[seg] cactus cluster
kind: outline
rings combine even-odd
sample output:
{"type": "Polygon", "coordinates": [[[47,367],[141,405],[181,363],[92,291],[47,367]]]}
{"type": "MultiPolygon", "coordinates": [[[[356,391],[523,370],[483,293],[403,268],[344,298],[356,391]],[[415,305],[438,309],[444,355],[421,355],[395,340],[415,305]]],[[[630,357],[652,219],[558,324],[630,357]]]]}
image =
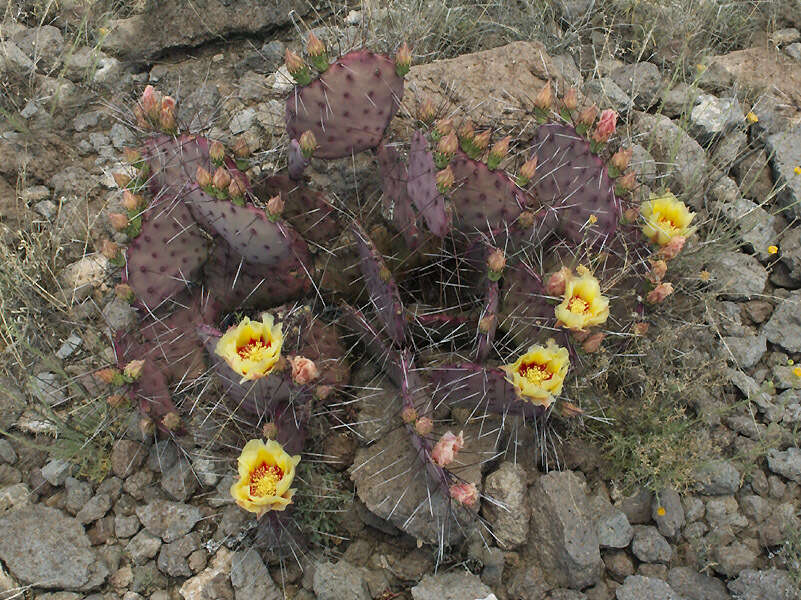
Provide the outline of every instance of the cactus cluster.
{"type": "MultiPolygon", "coordinates": [[[[297,84],[286,100],[287,170],[253,182],[248,176],[249,150],[240,139],[228,151],[220,142],[181,132],[173,99],[147,87],[134,111],[143,142],[125,153],[131,172],[117,175],[126,212],[109,215],[113,227],[131,239],[117,259],[123,266],[117,293],[136,307],[140,322],[134,330],[114,332],[119,371],[104,371],[105,380],[122,387],[140,409],[143,429],[177,437],[191,433],[197,393],[222,399],[236,431],[220,434],[214,444],[242,447],[247,438],[267,437],[290,454],[303,451],[311,409],[332,406],[353,393],[351,372],[368,360],[378,365],[380,386],[388,392],[384,426],[403,439],[413,463],[400,465],[421,499],[406,512],[391,498],[379,514],[406,530],[416,513],[435,519],[434,538],[449,540],[460,531],[448,525],[478,514],[481,466],[471,480],[458,466],[475,448],[480,436],[449,431],[449,410],[466,409],[469,417],[495,415],[529,424],[553,413],[574,416],[583,411],[561,394],[566,379],[580,372],[588,354],[599,350],[608,331],[629,334],[642,330],[646,295],[657,302],[668,259],[676,254],[689,230],[673,227],[655,252],[640,229],[630,151],[607,148],[615,130],[615,113],[580,104],[572,89],[559,101],[548,82],[533,103],[537,127],[526,144],[504,136],[492,144],[492,131],[440,116],[429,101],[417,107],[416,127],[408,144],[391,140],[390,123],[400,107],[412,56],[404,43],[393,58],[360,48],[332,61],[321,41],[310,35],[306,60],[288,50],[285,63],[297,84]],[[371,151],[380,169],[383,209],[361,221],[312,186],[305,172],[317,159],[333,160],[371,151]],[[397,235],[406,242],[402,259],[390,250],[397,235]]],[[[248,446],[248,460],[240,459],[240,476],[253,461],[250,488],[243,483],[236,494],[278,494],[268,503],[242,499],[242,507],[288,507],[286,470],[295,466],[288,455],[258,463],[253,452],[275,452],[248,446]]],[[[367,448],[352,469],[357,492],[372,510],[368,478],[375,475],[367,448]]],[[[496,458],[504,445],[500,432],[486,454],[496,458]]],[[[657,215],[650,226],[665,232],[666,220],[657,215]]]]}

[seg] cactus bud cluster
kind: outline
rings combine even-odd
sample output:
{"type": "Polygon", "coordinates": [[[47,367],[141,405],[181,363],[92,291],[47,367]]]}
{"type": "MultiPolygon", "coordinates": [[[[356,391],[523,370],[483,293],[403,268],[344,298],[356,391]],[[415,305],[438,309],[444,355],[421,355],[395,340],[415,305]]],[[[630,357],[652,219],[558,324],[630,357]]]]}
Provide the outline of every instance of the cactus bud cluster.
{"type": "Polygon", "coordinates": [[[409,72],[412,59],[410,50],[407,43],[405,41],[398,49],[395,58],[395,69],[398,76],[403,78],[409,72]]]}
{"type": "Polygon", "coordinates": [[[177,131],[177,125],[175,113],[176,101],[170,96],[164,96],[149,84],[144,90],[138,105],[134,108],[134,113],[138,126],[145,130],[157,130],[172,134],[177,131]]]}
{"type": "Polygon", "coordinates": [[[307,47],[307,53],[315,69],[321,73],[326,71],[329,66],[329,59],[325,45],[313,32],[310,32],[308,36],[307,47]]]}
{"type": "Polygon", "coordinates": [[[299,86],[304,86],[310,84],[312,79],[310,70],[308,66],[305,62],[299,55],[287,48],[285,55],[285,63],[288,72],[293,78],[299,86]]]}

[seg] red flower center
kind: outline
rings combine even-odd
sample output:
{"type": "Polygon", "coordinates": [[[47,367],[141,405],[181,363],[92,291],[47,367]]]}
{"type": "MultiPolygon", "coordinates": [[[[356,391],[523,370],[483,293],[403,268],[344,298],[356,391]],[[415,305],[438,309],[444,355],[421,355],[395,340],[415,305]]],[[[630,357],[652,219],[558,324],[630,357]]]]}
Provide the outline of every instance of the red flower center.
{"type": "Polygon", "coordinates": [[[283,478],[284,472],[277,466],[263,463],[250,472],[250,479],[249,490],[251,496],[260,497],[271,495],[275,495],[278,482],[283,478]]]}

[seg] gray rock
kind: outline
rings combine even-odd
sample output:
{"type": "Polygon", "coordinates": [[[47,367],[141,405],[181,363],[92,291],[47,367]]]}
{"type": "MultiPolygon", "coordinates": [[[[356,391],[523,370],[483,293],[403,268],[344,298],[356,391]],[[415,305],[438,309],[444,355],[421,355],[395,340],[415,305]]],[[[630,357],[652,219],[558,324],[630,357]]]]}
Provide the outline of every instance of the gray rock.
{"type": "Polygon", "coordinates": [[[711,495],[727,495],[736,493],[739,489],[740,485],[740,474],[736,467],[729,461],[722,460],[719,460],[704,464],[694,473],[694,478],[700,489],[704,494],[711,495]]]}
{"type": "Polygon", "coordinates": [[[116,441],[112,449],[111,458],[111,466],[113,471],[116,476],[124,479],[130,475],[140,467],[144,461],[147,451],[144,445],[138,442],[131,440],[124,439],[116,441]]]}
{"type": "Polygon", "coordinates": [[[654,115],[635,111],[632,115],[632,128],[640,137],[636,140],[649,151],[667,178],[665,184],[671,187],[675,193],[681,194],[683,200],[690,206],[698,210],[703,204],[704,196],[700,183],[707,169],[706,154],[702,147],[681,128],[664,115],[654,115]]]}
{"type": "Polygon", "coordinates": [[[651,519],[651,507],[653,495],[652,492],[644,488],[640,488],[631,495],[622,499],[617,505],[625,514],[629,522],[633,525],[650,523],[651,519]]]}
{"type": "Polygon", "coordinates": [[[640,561],[648,563],[668,563],[672,557],[672,550],[668,542],[659,532],[656,527],[642,525],[634,526],[634,534],[631,547],[633,553],[640,561]]]}
{"type": "Polygon", "coordinates": [[[53,201],[49,200],[42,200],[44,201],[37,202],[34,206],[34,210],[41,216],[51,222],[56,215],[58,211],[58,207],[53,201]]]}
{"type": "Polygon", "coordinates": [[[129,129],[121,123],[117,122],[112,125],[110,132],[110,139],[115,149],[121,150],[127,146],[131,145],[134,141],[133,135],[129,129]]]}
{"type": "Polygon", "coordinates": [[[657,102],[662,83],[661,75],[657,66],[647,62],[638,62],[622,66],[612,72],[611,77],[614,81],[626,95],[632,98],[639,109],[645,110],[657,102]]]}
{"type": "Polygon", "coordinates": [[[15,75],[26,75],[34,70],[34,63],[17,45],[7,39],[6,41],[0,43],[0,74],[11,73],[15,75]]]}
{"type": "Polygon", "coordinates": [[[633,575],[626,578],[622,586],[618,587],[615,592],[617,600],[683,600],[681,596],[670,587],[665,581],[656,578],[633,575]]]}
{"type": "Polygon", "coordinates": [[[102,46],[104,50],[116,53],[127,59],[144,62],[171,48],[190,47],[200,45],[209,40],[228,39],[233,36],[273,31],[291,22],[292,14],[302,18],[311,8],[299,0],[277,0],[269,3],[240,4],[229,2],[216,2],[205,5],[202,13],[183,3],[158,3],[148,7],[147,11],[122,19],[114,19],[108,25],[111,33],[103,39],[102,46]],[[152,23],[158,23],[160,27],[154,27],[152,23]]]}
{"type": "Polygon", "coordinates": [[[56,487],[64,484],[72,469],[72,465],[69,461],[62,459],[53,459],[43,466],[41,470],[42,476],[47,482],[56,487]]]}
{"type": "Polygon", "coordinates": [[[166,542],[172,542],[189,532],[202,517],[199,508],[190,505],[162,500],[154,500],[148,504],[136,507],[136,514],[143,526],[152,534],[160,537],[166,542]]]}
{"type": "Polygon", "coordinates": [[[801,291],[793,291],[788,297],[781,301],[774,311],[770,319],[762,328],[769,341],[780,346],[790,352],[801,352],[801,291]]]}
{"type": "Polygon", "coordinates": [[[112,503],[111,497],[107,494],[97,494],[90,499],[80,510],[76,515],[76,519],[83,524],[89,524],[103,517],[111,507],[112,503]]]}
{"type": "Polygon", "coordinates": [[[136,534],[139,530],[141,525],[136,515],[124,516],[119,514],[115,516],[114,525],[114,530],[117,538],[128,538],[136,534]]]}
{"type": "Polygon", "coordinates": [[[113,331],[126,331],[134,327],[137,322],[137,314],[133,307],[128,302],[116,297],[107,303],[102,312],[105,322],[109,329],[113,331]]]}
{"type": "Polygon", "coordinates": [[[669,538],[676,538],[685,524],[685,516],[683,506],[679,496],[673,489],[665,489],[655,496],[652,505],[652,517],[657,524],[657,528],[662,535],[669,538]]]}
{"type": "Polygon", "coordinates": [[[252,600],[256,598],[266,600],[282,600],[283,594],[276,585],[262,559],[254,549],[236,552],[233,556],[231,567],[231,581],[235,591],[235,600],[252,600]]]}
{"type": "Polygon", "coordinates": [[[689,113],[695,104],[700,92],[695,86],[691,86],[682,82],[676,82],[667,89],[662,92],[662,113],[671,118],[676,118],[686,113],[689,113]]]}
{"type": "Polygon", "coordinates": [[[232,134],[237,135],[249,129],[254,122],[256,117],[256,108],[250,107],[233,115],[229,124],[229,128],[232,134]]]}
{"type": "Polygon", "coordinates": [[[232,553],[222,546],[212,558],[208,567],[196,576],[185,581],[179,591],[184,600],[234,600],[234,593],[230,580],[232,553]]]}
{"type": "Polygon", "coordinates": [[[801,281],[801,228],[793,227],[787,230],[783,235],[780,240],[779,246],[781,251],[781,261],[787,267],[790,277],[795,280],[801,281]]]}
{"type": "Polygon", "coordinates": [[[622,114],[626,113],[632,108],[633,101],[610,77],[602,77],[588,81],[584,85],[583,92],[588,99],[600,106],[610,107],[622,114]]]}
{"type": "Polygon", "coordinates": [[[716,572],[730,578],[736,577],[742,570],[754,567],[757,561],[757,554],[749,547],[743,544],[738,541],[734,541],[726,546],[715,544],[712,550],[712,556],[714,560],[712,567],[716,572]]]}
{"type": "Polygon", "coordinates": [[[540,477],[531,488],[529,501],[532,513],[529,549],[539,560],[546,574],[556,585],[573,589],[582,589],[594,584],[600,579],[601,561],[598,538],[592,519],[584,482],[572,471],[549,473],[540,477]]]}
{"type": "Polygon", "coordinates": [[[733,369],[727,369],[726,374],[730,382],[738,388],[745,398],[757,405],[761,411],[764,411],[773,405],[772,397],[767,392],[763,391],[753,378],[739,370],[733,369]]]}
{"type": "Polygon", "coordinates": [[[198,481],[197,477],[193,471],[190,463],[185,458],[180,458],[170,469],[163,473],[161,484],[162,489],[172,498],[178,501],[185,501],[194,493],[198,486],[198,481]]]}
{"type": "Polygon", "coordinates": [[[57,358],[64,360],[68,358],[81,346],[82,342],[81,337],[73,333],[63,342],[58,351],[55,353],[57,358]]]}
{"type": "Polygon", "coordinates": [[[218,116],[221,104],[221,97],[217,86],[211,83],[203,83],[178,104],[178,121],[185,124],[189,131],[199,131],[211,127],[218,116]]]}
{"type": "Polygon", "coordinates": [[[692,569],[685,567],[671,568],[668,574],[667,583],[679,594],[683,596],[688,600],[730,600],[730,596],[726,590],[725,586],[719,579],[699,573],[692,569]]]}
{"type": "Polygon", "coordinates": [[[767,351],[767,336],[763,333],[756,335],[748,335],[740,337],[730,336],[724,336],[721,338],[725,348],[730,354],[735,363],[739,368],[748,369],[754,367],[761,359],[767,351]]]}
{"type": "Polygon", "coordinates": [[[285,47],[284,43],[278,40],[272,40],[265,43],[259,50],[249,53],[238,66],[241,72],[251,70],[263,74],[271,73],[281,66],[284,60],[285,47]]]}
{"type": "Polygon", "coordinates": [[[492,594],[492,590],[482,583],[478,576],[465,571],[453,571],[446,573],[441,573],[434,575],[425,575],[418,585],[414,586],[411,590],[413,600],[483,600],[492,594]]]}
{"type": "Polygon", "coordinates": [[[65,501],[65,507],[67,511],[74,515],[78,513],[85,504],[92,498],[93,493],[91,485],[87,482],[76,479],[72,477],[68,477],[65,481],[66,496],[65,501]]]}
{"type": "Polygon", "coordinates": [[[53,70],[61,62],[62,52],[64,44],[63,36],[58,28],[48,25],[27,29],[13,36],[13,41],[26,56],[32,60],[40,71],[45,72],[53,70]]]}
{"type": "Polygon", "coordinates": [[[16,509],[28,505],[31,501],[31,491],[27,484],[23,483],[18,483],[0,488],[0,514],[12,509],[16,509]]]}
{"type": "Polygon", "coordinates": [[[16,463],[17,459],[17,455],[14,449],[10,443],[7,439],[0,439],[0,461],[12,465],[16,463]]]}
{"type": "Polygon", "coordinates": [[[633,529],[624,512],[612,505],[605,496],[599,494],[590,498],[590,507],[600,548],[625,548],[630,542],[633,536],[633,529]]]}
{"type": "Polygon", "coordinates": [[[157,561],[158,568],[164,573],[170,576],[177,577],[181,576],[188,577],[193,574],[187,561],[188,556],[200,547],[201,543],[200,535],[196,532],[192,532],[171,543],[161,545],[157,561]]]}
{"type": "Polygon", "coordinates": [[[87,591],[101,586],[108,575],[108,567],[90,547],[90,542],[79,522],[56,509],[40,505],[29,505],[6,514],[0,520],[0,558],[15,578],[24,583],[34,585],[39,588],[78,591],[87,591]]]}
{"type": "Polygon", "coordinates": [[[734,496],[719,496],[708,499],[706,503],[706,519],[711,528],[730,529],[734,531],[739,531],[748,525],[748,521],[739,511],[739,506],[734,496]]]}
{"type": "Polygon", "coordinates": [[[553,55],[551,58],[557,69],[565,79],[567,85],[580,90],[583,84],[583,78],[580,70],[571,54],[567,53],[553,55]]]}
{"type": "Polygon", "coordinates": [[[784,28],[771,33],[770,40],[778,46],[783,46],[798,41],[801,37],[801,32],[792,26],[791,28],[784,28]]]}
{"type": "Polygon", "coordinates": [[[770,157],[771,164],[778,193],[778,198],[783,207],[787,208],[788,216],[801,217],[801,179],[793,170],[801,164],[801,126],[796,128],[769,135],[766,140],[766,149],[770,157]]]}
{"type": "Polygon", "coordinates": [[[343,559],[336,563],[326,562],[317,564],[314,572],[313,583],[314,592],[318,600],[370,600],[371,596],[361,568],[352,565],[343,559]]]}
{"type": "Polygon", "coordinates": [[[797,61],[801,62],[801,43],[796,42],[786,46],[783,51],[790,57],[797,61]]]}
{"type": "Polygon", "coordinates": [[[498,469],[486,477],[484,489],[484,494],[489,500],[484,505],[484,516],[490,524],[498,546],[505,550],[510,550],[526,542],[529,529],[529,520],[530,512],[528,504],[526,477],[526,472],[520,465],[510,462],[503,462],[498,469]]]}
{"type": "Polygon", "coordinates": [[[719,98],[713,95],[703,94],[698,97],[696,105],[691,112],[690,119],[690,129],[696,139],[703,145],[711,142],[732,131],[738,127],[742,127],[744,123],[744,114],[739,101],[735,98],[719,98]]]}
{"type": "Polygon", "coordinates": [[[88,255],[69,265],[63,269],[60,276],[66,298],[71,301],[80,302],[86,299],[91,293],[94,288],[100,286],[108,273],[110,265],[107,257],[99,255],[88,255]]]}
{"type": "Polygon", "coordinates": [[[723,298],[736,301],[753,299],[761,296],[768,278],[768,273],[755,257],[737,252],[724,252],[719,256],[718,260],[711,264],[709,268],[715,285],[723,298]]]}
{"type": "Polygon", "coordinates": [[[174,442],[170,440],[161,440],[152,445],[150,449],[147,461],[147,468],[153,471],[163,473],[171,468],[178,461],[178,449],[174,442]]]}
{"type": "Polygon", "coordinates": [[[162,545],[162,541],[158,537],[153,535],[146,530],[140,530],[128,543],[125,548],[125,551],[134,565],[139,565],[143,564],[157,555],[162,545]]]}
{"type": "Polygon", "coordinates": [[[773,449],[769,450],[767,458],[768,462],[768,466],[771,471],[795,482],[801,483],[801,449],[795,447],[791,447],[783,451],[773,449]]]}
{"type": "MultiPolygon", "coordinates": [[[[733,189],[733,197],[729,201],[716,204],[716,208],[723,219],[730,225],[736,229],[739,239],[763,261],[775,259],[766,251],[776,237],[775,228],[777,219],[761,206],[747,199],[740,197],[739,190],[734,181],[727,177],[720,180],[733,189]]],[[[784,246],[781,247],[784,253],[784,246]]]]}
{"type": "Polygon", "coordinates": [[[28,389],[31,394],[37,401],[42,402],[52,407],[58,406],[66,401],[66,397],[62,388],[59,378],[55,373],[49,372],[42,372],[31,377],[28,381],[28,389]]]}
{"type": "Polygon", "coordinates": [[[220,475],[217,472],[217,465],[211,459],[194,456],[192,458],[192,468],[203,487],[214,487],[220,479],[220,475]]]}
{"type": "Polygon", "coordinates": [[[757,495],[749,495],[741,497],[740,504],[745,515],[757,523],[760,523],[768,517],[773,508],[770,502],[763,498],[757,495]]]}
{"type": "Polygon", "coordinates": [[[758,570],[743,570],[734,581],[729,582],[728,588],[735,596],[736,600],[795,600],[797,596],[797,591],[791,580],[787,571],[778,569],[758,570]]]}

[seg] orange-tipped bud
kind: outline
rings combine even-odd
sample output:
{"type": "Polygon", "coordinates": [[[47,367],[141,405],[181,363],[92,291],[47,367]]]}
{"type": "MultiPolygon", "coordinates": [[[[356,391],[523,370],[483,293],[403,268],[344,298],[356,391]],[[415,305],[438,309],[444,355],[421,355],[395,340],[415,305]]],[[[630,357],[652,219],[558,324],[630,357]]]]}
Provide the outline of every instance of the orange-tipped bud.
{"type": "Polygon", "coordinates": [[[155,90],[155,88],[151,85],[147,85],[143,92],[140,103],[145,115],[153,119],[158,118],[161,106],[161,94],[155,90]]]}
{"type": "Polygon", "coordinates": [[[610,164],[620,173],[624,172],[627,168],[631,159],[633,152],[631,148],[617,150],[610,160],[610,164]]]}
{"type": "Polygon", "coordinates": [[[566,93],[563,100],[564,105],[567,110],[572,111],[576,109],[578,103],[577,96],[577,92],[575,88],[571,86],[566,93]]]}
{"type": "Polygon", "coordinates": [[[326,49],[325,45],[313,32],[309,32],[306,49],[309,56],[314,57],[322,55],[326,53],[326,49]]]}
{"type": "Polygon", "coordinates": [[[458,132],[458,136],[460,140],[464,140],[471,141],[475,138],[475,133],[473,124],[471,119],[466,119],[459,128],[458,132]]]}
{"type": "Polygon", "coordinates": [[[231,177],[228,172],[226,168],[222,167],[218,167],[215,172],[212,179],[212,183],[215,188],[219,190],[226,190],[231,182],[231,177]]]}
{"type": "Polygon", "coordinates": [[[225,157],[225,149],[222,143],[218,141],[213,141],[209,147],[209,155],[212,161],[216,164],[221,164],[225,157]]]}
{"type": "Polygon", "coordinates": [[[664,301],[667,297],[673,293],[673,287],[671,282],[662,282],[647,294],[646,301],[653,304],[658,304],[664,301]]]}
{"type": "Polygon", "coordinates": [[[432,122],[436,114],[436,109],[431,99],[427,97],[420,106],[418,110],[418,119],[424,123],[428,123],[432,122]]]}
{"type": "Polygon", "coordinates": [[[396,54],[395,59],[396,72],[398,76],[403,77],[409,72],[412,59],[411,52],[407,43],[405,41],[399,48],[396,54]]]}
{"type": "Polygon", "coordinates": [[[501,161],[507,156],[511,139],[511,136],[506,136],[494,144],[489,153],[487,164],[488,168],[492,170],[496,169],[500,164],[501,161]]]}
{"type": "Polygon", "coordinates": [[[134,360],[126,364],[123,371],[123,375],[128,378],[135,381],[140,377],[142,372],[145,361],[143,360],[134,360]]]}
{"type": "Polygon", "coordinates": [[[593,135],[593,141],[600,143],[606,143],[616,130],[617,113],[611,109],[605,109],[601,114],[595,131],[593,135]]]}
{"type": "Polygon", "coordinates": [[[506,261],[504,252],[501,250],[496,248],[489,254],[487,262],[488,267],[489,271],[496,273],[501,273],[505,266],[506,261]]]}
{"type": "Polygon", "coordinates": [[[115,172],[117,173],[113,173],[113,178],[118,187],[123,189],[128,186],[132,179],[127,173],[119,172],[115,172]]]}
{"type": "Polygon", "coordinates": [[[530,211],[523,211],[519,216],[517,220],[517,225],[524,229],[528,229],[532,227],[535,219],[534,214],[530,211]]]}
{"type": "Polygon", "coordinates": [[[646,322],[638,322],[634,324],[633,329],[635,335],[645,335],[648,331],[650,325],[646,322]]]}
{"type": "Polygon", "coordinates": [[[126,210],[131,211],[137,211],[142,205],[144,201],[143,197],[135,194],[126,189],[123,193],[122,203],[126,210]]]}
{"type": "Polygon", "coordinates": [[[437,146],[437,151],[442,154],[451,157],[455,154],[458,149],[459,145],[458,139],[455,133],[452,131],[440,139],[437,146]]]}
{"type": "Polygon", "coordinates": [[[274,218],[280,217],[282,215],[285,205],[283,200],[280,195],[276,195],[268,200],[267,205],[267,210],[269,215],[274,218]]]}
{"type": "Polygon", "coordinates": [[[454,484],[449,487],[449,493],[450,497],[460,504],[469,507],[475,506],[479,498],[479,494],[475,484],[463,482],[454,484]]]}
{"type": "Polygon", "coordinates": [[[320,374],[319,370],[314,362],[309,358],[301,356],[294,356],[289,359],[291,367],[291,375],[293,382],[299,385],[306,385],[319,378],[320,374]]]}
{"type": "Polygon", "coordinates": [[[123,157],[126,162],[132,165],[136,164],[142,160],[142,156],[138,149],[130,148],[125,148],[123,151],[123,157]]]}
{"type": "Polygon", "coordinates": [[[535,156],[524,163],[520,169],[518,177],[518,185],[523,186],[527,185],[534,176],[535,174],[538,160],[537,156],[535,156]]]}
{"type": "Polygon", "coordinates": [[[166,414],[162,419],[162,423],[165,428],[169,431],[173,431],[177,430],[180,426],[181,422],[180,417],[177,412],[171,411],[166,414]]]}
{"type": "Polygon", "coordinates": [[[126,302],[131,302],[135,299],[135,295],[133,290],[130,285],[124,283],[120,283],[115,286],[115,294],[117,298],[126,302]]]}
{"type": "Polygon", "coordinates": [[[146,437],[152,435],[155,431],[155,425],[152,419],[148,417],[143,417],[139,422],[139,429],[142,436],[146,437]]]}
{"type": "Polygon", "coordinates": [[[665,275],[667,271],[667,264],[665,260],[650,260],[651,269],[647,276],[648,281],[652,283],[657,284],[661,282],[665,275]]]}
{"type": "Polygon", "coordinates": [[[288,72],[292,75],[297,73],[306,68],[306,64],[300,56],[287,48],[285,52],[285,62],[288,72]]]}
{"type": "Polygon", "coordinates": [[[330,396],[333,391],[333,386],[329,385],[319,385],[314,388],[314,397],[319,401],[326,400],[330,396]]]}
{"type": "Polygon", "coordinates": [[[445,136],[454,131],[454,127],[452,119],[448,118],[444,118],[437,121],[435,125],[435,132],[441,136],[445,136]]]}
{"type": "Polygon", "coordinates": [[[298,141],[302,154],[307,160],[311,158],[314,152],[318,147],[317,141],[312,131],[308,130],[302,133],[298,141]]]}
{"type": "Polygon", "coordinates": [[[489,142],[491,138],[491,130],[486,130],[474,136],[473,142],[477,150],[482,151],[482,152],[489,146],[489,142]]]}
{"type": "Polygon", "coordinates": [[[101,254],[108,259],[111,260],[115,259],[119,255],[120,249],[119,245],[112,241],[107,239],[102,241],[101,250],[101,254]]]}
{"type": "Polygon", "coordinates": [[[494,327],[497,321],[497,317],[494,315],[490,315],[480,319],[478,325],[479,332],[483,334],[489,334],[490,329],[494,327]]]}
{"type": "Polygon", "coordinates": [[[551,275],[546,282],[546,292],[552,296],[560,296],[564,294],[567,281],[571,276],[571,271],[566,267],[562,267],[561,269],[551,275]]]}
{"type": "Polygon", "coordinates": [[[251,153],[249,145],[244,136],[239,136],[236,140],[232,147],[232,151],[235,157],[242,159],[249,157],[251,153]]]}
{"type": "Polygon", "coordinates": [[[133,112],[138,128],[145,130],[150,129],[150,124],[146,115],[143,109],[140,105],[135,105],[133,108],[133,112]]]}
{"type": "Polygon", "coordinates": [[[550,109],[553,102],[553,92],[550,80],[549,80],[538,93],[533,102],[534,106],[544,111],[546,111],[550,109]]]}
{"type": "Polygon", "coordinates": [[[603,332],[596,332],[592,334],[583,342],[582,347],[583,350],[588,353],[593,353],[597,352],[600,348],[605,335],[603,332]]]}
{"type": "Polygon", "coordinates": [[[594,104],[585,108],[581,111],[577,119],[577,123],[586,127],[590,127],[594,122],[596,118],[598,111],[598,107],[594,104]]]}
{"type": "Polygon", "coordinates": [[[127,215],[112,212],[108,214],[109,221],[112,227],[116,231],[123,231],[127,228],[129,224],[129,220],[127,215]]]}
{"type": "Polygon", "coordinates": [[[635,175],[633,171],[629,171],[629,172],[620,177],[616,181],[616,185],[620,187],[623,191],[629,191],[633,190],[636,186],[636,179],[635,175]]]}
{"type": "Polygon", "coordinates": [[[239,198],[243,197],[246,190],[244,185],[241,180],[237,177],[233,177],[228,187],[228,191],[229,195],[233,198],[239,198]]]}
{"type": "Polygon", "coordinates": [[[124,405],[126,401],[126,397],[122,395],[118,394],[113,394],[107,397],[107,402],[110,407],[114,408],[118,408],[124,405]]]}
{"type": "Polygon", "coordinates": [[[196,170],[195,178],[198,185],[202,188],[209,188],[212,184],[212,178],[211,174],[207,170],[200,166],[198,166],[196,170]]]}
{"type": "Polygon", "coordinates": [[[671,260],[677,256],[683,248],[686,242],[686,237],[677,235],[671,238],[667,244],[660,249],[659,254],[666,260],[671,260]]]}
{"type": "Polygon", "coordinates": [[[560,401],[557,407],[559,414],[563,417],[568,418],[572,418],[577,417],[585,413],[581,408],[574,404],[570,402],[566,401],[560,401]]]}
{"type": "Polygon", "coordinates": [[[423,436],[429,435],[433,430],[433,422],[431,418],[427,417],[419,417],[415,422],[415,430],[418,435],[423,436]]]}
{"type": "Polygon", "coordinates": [[[449,164],[443,169],[437,172],[436,177],[436,185],[439,192],[443,194],[450,190],[454,184],[455,178],[449,164]]]}
{"type": "Polygon", "coordinates": [[[119,370],[111,368],[105,368],[99,370],[94,373],[94,376],[99,380],[107,384],[111,384],[118,380],[119,380],[120,374],[119,370]]]}
{"type": "Polygon", "coordinates": [[[418,419],[417,411],[412,407],[404,407],[401,412],[401,417],[404,423],[408,425],[413,423],[418,419]]]}
{"type": "Polygon", "coordinates": [[[263,425],[262,431],[263,437],[268,440],[275,439],[278,433],[278,429],[275,423],[271,422],[268,422],[263,425]]]}
{"type": "Polygon", "coordinates": [[[159,117],[159,123],[162,131],[173,132],[177,129],[177,125],[175,117],[174,100],[170,97],[165,97],[165,102],[168,98],[172,101],[170,105],[163,101],[159,117]]]}
{"type": "Polygon", "coordinates": [[[640,215],[639,211],[632,207],[625,209],[623,214],[623,218],[626,223],[632,223],[636,222],[640,215]]]}

